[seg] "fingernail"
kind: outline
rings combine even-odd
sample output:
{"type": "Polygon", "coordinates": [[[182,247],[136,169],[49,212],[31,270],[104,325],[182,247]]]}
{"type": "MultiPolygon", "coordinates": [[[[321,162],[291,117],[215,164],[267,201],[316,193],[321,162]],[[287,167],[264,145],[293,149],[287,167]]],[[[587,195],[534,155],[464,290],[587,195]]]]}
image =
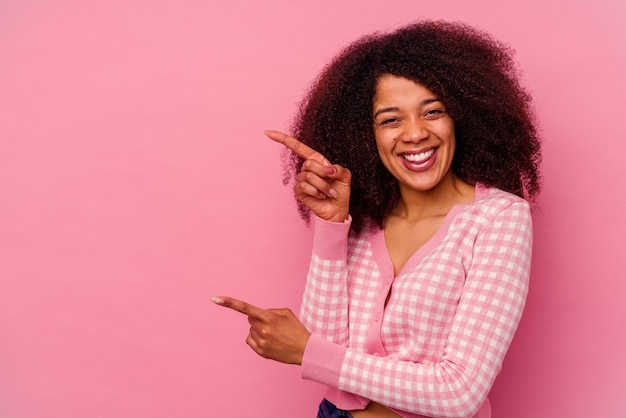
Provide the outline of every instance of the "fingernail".
{"type": "Polygon", "coordinates": [[[336,198],[337,198],[338,194],[336,190],[332,188],[331,187],[328,192],[331,197],[336,198]]]}
{"type": "Polygon", "coordinates": [[[263,133],[265,136],[268,136],[268,130],[264,130],[263,133]]]}
{"type": "Polygon", "coordinates": [[[324,166],[324,171],[328,174],[334,174],[335,172],[335,168],[332,166],[326,166],[325,168],[324,166]]]}
{"type": "Polygon", "coordinates": [[[216,297],[211,297],[210,300],[214,303],[219,304],[217,305],[221,305],[225,302],[224,301],[222,298],[216,297]]]}

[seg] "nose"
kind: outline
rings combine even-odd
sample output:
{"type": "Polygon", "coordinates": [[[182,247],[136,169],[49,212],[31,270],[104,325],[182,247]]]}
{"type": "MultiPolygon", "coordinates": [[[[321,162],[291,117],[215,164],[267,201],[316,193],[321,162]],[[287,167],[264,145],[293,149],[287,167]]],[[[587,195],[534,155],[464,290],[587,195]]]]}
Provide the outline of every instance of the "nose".
{"type": "Polygon", "coordinates": [[[429,135],[429,131],[426,125],[425,121],[418,117],[414,117],[407,120],[404,125],[404,129],[400,138],[403,142],[411,142],[418,143],[425,139],[427,139],[429,135]]]}

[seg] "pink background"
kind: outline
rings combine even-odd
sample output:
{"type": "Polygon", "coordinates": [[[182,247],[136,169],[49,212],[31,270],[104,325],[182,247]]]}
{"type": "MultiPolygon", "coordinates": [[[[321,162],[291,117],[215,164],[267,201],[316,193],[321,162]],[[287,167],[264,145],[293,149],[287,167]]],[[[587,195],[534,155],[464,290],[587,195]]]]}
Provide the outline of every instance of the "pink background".
{"type": "Polygon", "coordinates": [[[304,90],[323,65],[346,43],[372,30],[392,28],[421,17],[460,20],[482,27],[516,48],[525,82],[534,93],[545,142],[544,189],[535,218],[535,251],[531,289],[524,318],[491,396],[495,417],[626,417],[626,254],[625,140],[623,112],[626,108],[626,3],[620,0],[594,2],[566,0],[417,2],[413,1],[336,1],[166,1],[2,0],[0,4],[0,416],[8,418],[192,417],[274,417],[273,409],[279,402],[291,417],[313,417],[322,393],[321,385],[300,380],[298,368],[266,361],[256,356],[244,343],[248,327],[245,318],[209,303],[210,295],[229,294],[262,306],[298,308],[310,250],[310,232],[298,219],[290,190],[281,185],[280,147],[262,137],[264,128],[285,129],[304,90]]]}

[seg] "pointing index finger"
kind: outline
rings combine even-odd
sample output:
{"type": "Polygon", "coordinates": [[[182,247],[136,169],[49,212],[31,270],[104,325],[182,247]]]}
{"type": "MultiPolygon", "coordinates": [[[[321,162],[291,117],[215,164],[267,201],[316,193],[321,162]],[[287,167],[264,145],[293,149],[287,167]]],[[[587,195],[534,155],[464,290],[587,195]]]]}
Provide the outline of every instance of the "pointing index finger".
{"type": "Polygon", "coordinates": [[[265,314],[265,310],[257,307],[248,303],[234,298],[228,297],[212,297],[210,300],[217,304],[231,309],[253,318],[264,321],[268,318],[265,314]]]}
{"type": "Polygon", "coordinates": [[[312,159],[318,162],[324,166],[329,166],[332,164],[323,155],[308,146],[297,139],[293,137],[276,130],[265,131],[265,135],[271,139],[284,145],[301,157],[305,159],[312,159]]]}

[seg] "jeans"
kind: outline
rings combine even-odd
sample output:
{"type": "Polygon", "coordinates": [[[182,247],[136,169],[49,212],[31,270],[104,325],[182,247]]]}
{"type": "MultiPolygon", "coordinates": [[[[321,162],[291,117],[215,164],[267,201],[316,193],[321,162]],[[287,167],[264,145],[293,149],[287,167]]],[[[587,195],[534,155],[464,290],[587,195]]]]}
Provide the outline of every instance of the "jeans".
{"type": "Polygon", "coordinates": [[[339,409],[333,404],[324,398],[320,404],[318,413],[317,418],[352,418],[352,416],[346,411],[339,409]]]}

